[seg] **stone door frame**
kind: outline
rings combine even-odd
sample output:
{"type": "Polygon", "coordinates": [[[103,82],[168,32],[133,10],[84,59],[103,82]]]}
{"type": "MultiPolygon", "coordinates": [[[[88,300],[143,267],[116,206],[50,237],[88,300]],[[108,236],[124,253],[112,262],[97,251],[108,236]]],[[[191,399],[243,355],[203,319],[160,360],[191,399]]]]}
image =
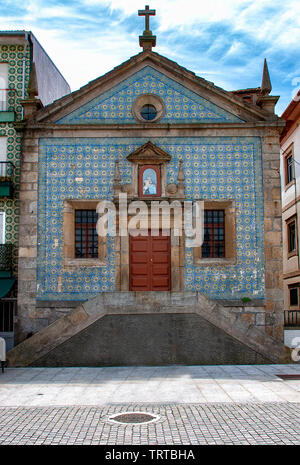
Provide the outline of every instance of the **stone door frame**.
{"type": "MultiPolygon", "coordinates": [[[[173,212],[171,212],[170,225],[170,253],[171,275],[171,291],[175,291],[179,292],[185,290],[185,242],[184,231],[182,231],[182,235],[178,236],[174,234],[174,223],[173,212]]],[[[129,276],[129,265],[130,261],[129,252],[129,235],[120,237],[118,234],[118,220],[117,222],[117,233],[114,244],[115,252],[116,274],[116,291],[129,291],[130,287],[129,276]]],[[[128,215],[127,218],[128,222],[133,215],[128,215]]],[[[148,224],[150,224],[150,214],[148,214],[148,224]]]]}
{"type": "MultiPolygon", "coordinates": [[[[143,237],[139,235],[138,237],[133,236],[129,236],[129,271],[130,291],[136,291],[140,290],[144,291],[169,291],[171,288],[171,246],[170,235],[162,234],[162,230],[157,230],[157,235],[151,235],[151,230],[147,230],[147,235],[143,237]],[[132,281],[133,279],[132,268],[134,265],[133,258],[135,255],[135,251],[133,250],[134,244],[140,243],[144,244],[147,243],[146,248],[147,250],[143,251],[145,257],[147,257],[147,263],[152,263],[153,266],[146,265],[147,271],[147,278],[145,286],[151,289],[132,289],[135,287],[132,281]],[[167,246],[167,251],[165,255],[168,257],[167,262],[167,273],[164,273],[164,277],[168,276],[168,285],[160,283],[155,286],[159,287],[166,287],[163,289],[154,289],[155,285],[153,284],[153,280],[159,275],[154,271],[155,261],[155,254],[152,249],[155,243],[157,244],[156,240],[161,242],[162,240],[167,246]]],[[[141,266],[145,266],[145,262],[141,266]]],[[[165,251],[161,252],[164,253],[165,251]]]]}

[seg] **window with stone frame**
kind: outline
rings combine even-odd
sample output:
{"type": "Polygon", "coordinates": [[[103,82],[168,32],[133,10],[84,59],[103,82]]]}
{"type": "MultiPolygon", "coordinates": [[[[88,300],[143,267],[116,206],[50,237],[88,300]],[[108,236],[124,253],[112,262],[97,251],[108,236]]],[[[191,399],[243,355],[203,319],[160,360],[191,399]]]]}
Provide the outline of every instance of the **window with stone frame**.
{"type": "Polygon", "coordinates": [[[294,162],[293,143],[287,150],[284,154],[284,172],[285,186],[288,186],[294,182],[295,175],[294,172],[294,162]]]}
{"type": "Polygon", "coordinates": [[[106,237],[102,237],[97,234],[96,226],[98,219],[98,215],[96,209],[100,200],[65,200],[63,214],[63,255],[64,267],[93,266],[106,266],[107,250],[107,246],[106,237]]]}
{"type": "Polygon", "coordinates": [[[193,251],[194,259],[194,265],[200,265],[202,266],[216,264],[231,264],[235,263],[236,257],[236,220],[235,205],[233,200],[219,201],[204,201],[204,219],[203,242],[201,247],[194,247],[193,251]]]}
{"type": "Polygon", "coordinates": [[[288,259],[292,256],[297,255],[297,231],[296,216],[292,216],[289,220],[286,221],[287,227],[287,235],[288,255],[288,259]]]}
{"type": "Polygon", "coordinates": [[[299,288],[300,284],[299,283],[295,283],[288,286],[289,292],[289,304],[290,308],[295,309],[299,309],[299,288]]]}

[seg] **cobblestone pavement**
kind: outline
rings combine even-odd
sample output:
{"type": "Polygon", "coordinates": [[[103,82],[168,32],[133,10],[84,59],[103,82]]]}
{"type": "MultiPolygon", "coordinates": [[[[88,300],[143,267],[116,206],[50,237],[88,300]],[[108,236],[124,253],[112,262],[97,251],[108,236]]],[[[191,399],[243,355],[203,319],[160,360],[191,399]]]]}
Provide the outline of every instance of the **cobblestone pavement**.
{"type": "Polygon", "coordinates": [[[0,445],[35,445],[39,444],[52,445],[105,445],[114,444],[137,445],[144,444],[148,445],[227,444],[246,445],[253,444],[300,445],[300,404],[280,403],[267,403],[261,404],[245,403],[239,404],[212,403],[208,404],[159,404],[120,404],[102,406],[70,407],[0,408],[0,445]],[[156,422],[142,425],[113,424],[107,418],[117,412],[127,412],[137,411],[150,412],[160,416],[156,422]]]}
{"type": "Polygon", "coordinates": [[[91,367],[49,368],[10,368],[0,375],[0,445],[45,444],[107,444],[116,445],[123,444],[168,445],[197,444],[300,444],[300,380],[282,380],[277,374],[300,375],[300,365],[240,365],[236,366],[183,366],[161,367],[117,367],[95,368],[91,367]],[[144,425],[117,424],[107,420],[111,414],[134,411],[153,412],[161,417],[156,421],[144,425]]]}

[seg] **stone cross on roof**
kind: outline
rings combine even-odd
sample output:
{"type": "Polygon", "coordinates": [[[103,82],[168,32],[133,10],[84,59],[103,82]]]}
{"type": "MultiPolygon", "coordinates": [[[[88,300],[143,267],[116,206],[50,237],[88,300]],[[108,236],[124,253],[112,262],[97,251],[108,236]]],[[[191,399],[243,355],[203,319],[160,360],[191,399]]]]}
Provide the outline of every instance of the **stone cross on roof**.
{"type": "Polygon", "coordinates": [[[138,15],[141,16],[145,16],[145,31],[150,32],[151,32],[150,29],[149,24],[150,16],[153,15],[153,17],[156,13],[156,10],[151,10],[149,9],[149,5],[146,5],[145,8],[145,10],[138,10],[138,15]]]}
{"type": "Polygon", "coordinates": [[[154,16],[156,14],[156,10],[151,10],[149,9],[149,5],[145,5],[145,10],[138,10],[138,15],[141,16],[145,16],[145,29],[142,36],[139,36],[139,42],[141,47],[143,47],[143,51],[151,51],[152,49],[156,44],[156,36],[152,36],[152,30],[151,32],[149,23],[150,21],[150,16],[154,16]]]}

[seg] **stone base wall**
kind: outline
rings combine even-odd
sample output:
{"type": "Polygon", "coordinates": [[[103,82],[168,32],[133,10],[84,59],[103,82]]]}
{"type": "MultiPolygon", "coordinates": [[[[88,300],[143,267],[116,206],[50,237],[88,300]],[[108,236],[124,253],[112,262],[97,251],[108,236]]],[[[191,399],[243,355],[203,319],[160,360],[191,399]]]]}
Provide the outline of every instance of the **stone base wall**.
{"type": "Polygon", "coordinates": [[[32,366],[83,366],[158,365],[181,364],[189,365],[198,364],[210,365],[215,364],[256,364],[269,363],[270,361],[231,337],[197,315],[175,314],[166,314],[164,315],[114,315],[106,316],[47,354],[32,364],[32,366]]]}
{"type": "MultiPolygon", "coordinates": [[[[44,329],[55,321],[73,311],[81,303],[77,301],[75,302],[41,302],[37,301],[34,308],[31,312],[31,319],[24,324],[31,324],[26,327],[28,332],[25,337],[44,329]]],[[[215,302],[224,306],[229,313],[238,315],[243,320],[255,326],[273,336],[274,317],[269,311],[268,313],[263,305],[252,303],[252,306],[248,303],[244,305],[242,303],[236,304],[229,301],[219,300],[215,302]]],[[[124,291],[124,301],[129,294],[124,291]]],[[[120,298],[120,307],[125,303],[120,298]]],[[[156,313],[156,307],[153,307],[153,313],[156,313]]]]}
{"type": "Polygon", "coordinates": [[[248,306],[237,307],[227,307],[230,312],[234,314],[238,314],[242,319],[258,327],[263,330],[267,331],[267,327],[273,326],[274,322],[272,318],[270,318],[269,313],[265,311],[265,307],[246,307],[248,306]]]}
{"type": "MultiPolygon", "coordinates": [[[[6,355],[10,366],[29,366],[35,364],[59,365],[63,366],[72,365],[146,364],[195,363],[262,363],[266,360],[275,363],[291,363],[290,350],[281,342],[271,337],[241,314],[234,312],[232,307],[226,307],[195,292],[108,292],[82,303],[71,311],[18,345],[6,355]]],[[[257,306],[252,312],[262,313],[257,306]]]]}

